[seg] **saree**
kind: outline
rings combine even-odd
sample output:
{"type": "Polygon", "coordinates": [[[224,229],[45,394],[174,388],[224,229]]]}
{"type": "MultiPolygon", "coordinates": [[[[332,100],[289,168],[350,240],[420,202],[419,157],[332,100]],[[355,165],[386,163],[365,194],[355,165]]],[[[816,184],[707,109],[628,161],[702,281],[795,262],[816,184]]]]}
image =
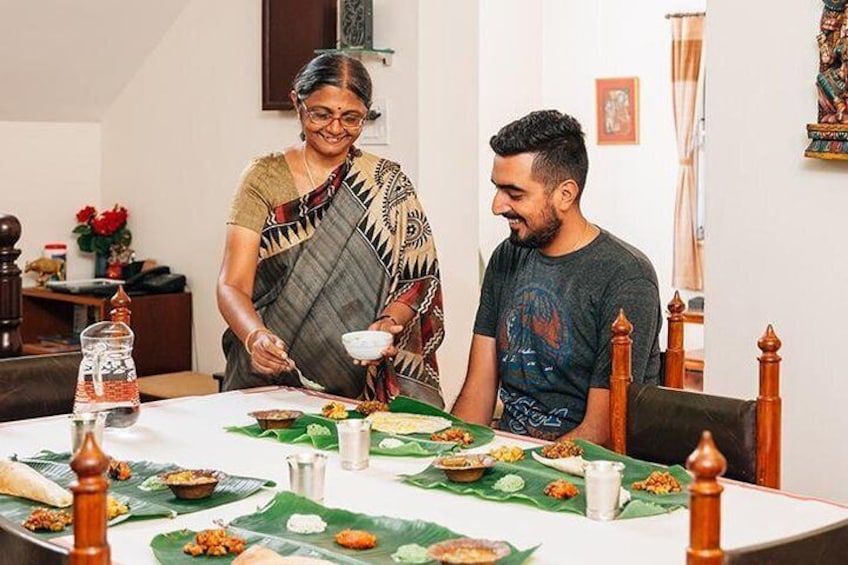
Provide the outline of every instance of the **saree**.
{"type": "MultiPolygon", "coordinates": [[[[280,155],[263,158],[264,166],[254,168],[253,182],[271,182],[287,186],[274,187],[296,196],[280,205],[267,207],[260,243],[260,255],[254,287],[253,304],[265,325],[288,344],[288,353],[306,378],[324,386],[327,392],[356,399],[380,399],[400,393],[442,408],[436,351],[444,337],[444,320],[438,263],[431,229],[411,182],[396,163],[352,148],[347,160],[330,175],[323,185],[303,196],[298,196],[284,158],[280,155]],[[343,333],[366,329],[392,301],[406,304],[415,315],[395,339],[398,352],[392,361],[369,367],[355,366],[340,341],[343,333]]],[[[273,384],[300,386],[298,378],[291,371],[269,376],[253,372],[247,351],[229,328],[222,339],[227,363],[223,389],[230,390],[273,384]]]]}

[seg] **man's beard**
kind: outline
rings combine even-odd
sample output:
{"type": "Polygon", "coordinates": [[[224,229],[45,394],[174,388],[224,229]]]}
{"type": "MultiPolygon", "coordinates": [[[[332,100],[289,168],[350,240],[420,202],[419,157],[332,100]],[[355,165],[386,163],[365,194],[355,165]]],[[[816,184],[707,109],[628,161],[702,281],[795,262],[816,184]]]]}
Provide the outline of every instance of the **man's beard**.
{"type": "MultiPolygon", "coordinates": [[[[550,209],[545,209],[542,215],[543,226],[535,230],[530,230],[528,225],[528,232],[526,236],[522,237],[518,237],[518,230],[512,228],[509,238],[510,242],[517,246],[525,248],[539,248],[544,246],[551,242],[556,236],[560,229],[563,221],[555,215],[550,209]]],[[[512,214],[504,214],[504,217],[522,220],[527,225],[523,218],[512,214]]]]}

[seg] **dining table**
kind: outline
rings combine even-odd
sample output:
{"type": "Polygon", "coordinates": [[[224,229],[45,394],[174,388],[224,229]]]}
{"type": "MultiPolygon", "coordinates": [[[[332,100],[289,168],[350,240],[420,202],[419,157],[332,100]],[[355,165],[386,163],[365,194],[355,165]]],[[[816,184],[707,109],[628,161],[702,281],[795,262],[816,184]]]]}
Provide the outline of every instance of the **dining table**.
{"type": "MultiPolygon", "coordinates": [[[[685,508],[647,517],[597,522],[579,514],[547,511],[534,506],[456,494],[448,490],[420,488],[403,482],[399,476],[417,474],[432,464],[433,457],[399,457],[371,455],[368,468],[354,471],[342,469],[338,452],[328,450],[323,505],[363,514],[430,521],[470,537],[507,541],[521,550],[539,546],[526,563],[532,565],[621,563],[655,565],[685,563],[689,534],[690,512],[685,508]]],[[[183,529],[200,530],[255,512],[281,491],[289,490],[286,456],[314,450],[310,444],[290,444],[228,431],[224,428],[254,423],[248,412],[278,408],[317,413],[332,397],[312,391],[285,387],[266,387],[210,395],[165,400],[143,404],[137,424],[123,429],[106,429],[102,449],[113,458],[130,461],[143,460],[173,463],[189,468],[216,469],[229,474],[265,478],[277,483],[239,501],[177,517],[127,521],[107,529],[113,562],[122,565],[157,563],[149,543],[158,534],[183,529]]],[[[848,518],[848,507],[831,502],[722,479],[721,544],[724,550],[763,543],[799,534],[848,518]]],[[[0,424],[0,457],[27,457],[43,450],[66,452],[70,450],[70,434],[67,414],[0,424]]],[[[515,445],[530,449],[541,442],[496,431],[494,441],[473,451],[486,452],[494,446],[515,445]]],[[[70,534],[53,540],[66,545],[72,542],[70,534]]],[[[334,398],[353,409],[357,401],[334,398]]]]}

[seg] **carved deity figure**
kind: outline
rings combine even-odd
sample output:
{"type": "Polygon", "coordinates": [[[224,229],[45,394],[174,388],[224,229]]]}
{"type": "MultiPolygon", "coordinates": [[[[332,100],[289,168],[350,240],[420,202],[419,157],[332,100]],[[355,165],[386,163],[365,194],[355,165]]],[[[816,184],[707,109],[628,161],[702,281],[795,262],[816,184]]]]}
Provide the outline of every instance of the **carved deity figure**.
{"type": "Polygon", "coordinates": [[[827,124],[848,123],[848,15],[847,0],[826,0],[821,20],[820,32],[817,37],[820,57],[820,65],[817,80],[819,107],[819,123],[827,124]]]}

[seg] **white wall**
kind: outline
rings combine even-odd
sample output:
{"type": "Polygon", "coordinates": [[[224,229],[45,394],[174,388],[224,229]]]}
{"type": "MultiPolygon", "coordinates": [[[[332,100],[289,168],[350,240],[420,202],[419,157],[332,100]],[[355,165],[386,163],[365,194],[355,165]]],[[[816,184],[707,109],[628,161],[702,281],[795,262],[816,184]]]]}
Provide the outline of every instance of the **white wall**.
{"type": "Polygon", "coordinates": [[[784,488],[848,502],[848,484],[842,479],[848,460],[845,433],[848,428],[848,387],[842,362],[848,304],[844,294],[848,283],[848,266],[840,246],[845,211],[848,207],[848,169],[845,164],[803,158],[806,143],[805,124],[816,120],[816,36],[821,9],[820,1],[778,3],[762,0],[743,3],[711,2],[707,34],[716,39],[708,42],[707,116],[709,125],[707,218],[708,230],[706,284],[709,295],[709,319],[706,327],[708,382],[709,390],[735,396],[755,397],[757,388],[756,341],[770,321],[784,343],[782,372],[784,475],[784,488]],[[769,54],[750,56],[760,48],[752,47],[751,32],[755,28],[758,46],[770,45],[769,54]],[[768,25],[761,25],[764,13],[768,13],[768,25]]]}
{"type": "Polygon", "coordinates": [[[483,261],[487,263],[494,248],[510,234],[506,221],[490,212],[495,190],[490,182],[493,156],[488,140],[504,125],[540,107],[542,96],[542,64],[543,0],[479,0],[479,96],[477,101],[479,117],[479,198],[478,202],[480,249],[483,261]]]}
{"type": "MultiPolygon", "coordinates": [[[[90,204],[100,208],[100,166],[101,134],[99,124],[90,123],[5,122],[0,122],[0,190],[2,196],[0,211],[17,216],[22,225],[22,236],[17,246],[22,252],[17,262],[22,271],[26,262],[42,255],[43,244],[50,241],[64,241],[68,246],[68,278],[91,278],[93,274],[93,259],[79,252],[71,231],[76,223],[75,214],[81,208],[90,204]]],[[[34,284],[34,274],[24,275],[24,284],[34,284]]]]}
{"type": "Polygon", "coordinates": [[[419,185],[438,246],[445,301],[447,338],[439,351],[439,362],[446,403],[451,406],[463,382],[478,294],[477,271],[478,237],[477,191],[478,181],[478,82],[478,8],[476,2],[457,2],[449,0],[423,0],[419,5],[419,130],[419,185]]]}
{"type": "MultiPolygon", "coordinates": [[[[582,209],[587,218],[641,249],[654,264],[660,284],[661,304],[666,305],[674,295],[671,280],[673,252],[672,248],[676,175],[678,170],[670,84],[670,25],[664,16],[670,12],[703,10],[707,0],[655,0],[651,2],[634,2],[630,0],[604,0],[600,2],[586,2],[582,0],[545,0],[542,49],[543,67],[542,106],[558,109],[577,118],[585,128],[590,167],[582,209]],[[640,140],[638,145],[598,145],[595,106],[595,78],[639,77],[640,140]]],[[[690,336],[698,330],[692,326],[686,326],[690,336]]]]}

